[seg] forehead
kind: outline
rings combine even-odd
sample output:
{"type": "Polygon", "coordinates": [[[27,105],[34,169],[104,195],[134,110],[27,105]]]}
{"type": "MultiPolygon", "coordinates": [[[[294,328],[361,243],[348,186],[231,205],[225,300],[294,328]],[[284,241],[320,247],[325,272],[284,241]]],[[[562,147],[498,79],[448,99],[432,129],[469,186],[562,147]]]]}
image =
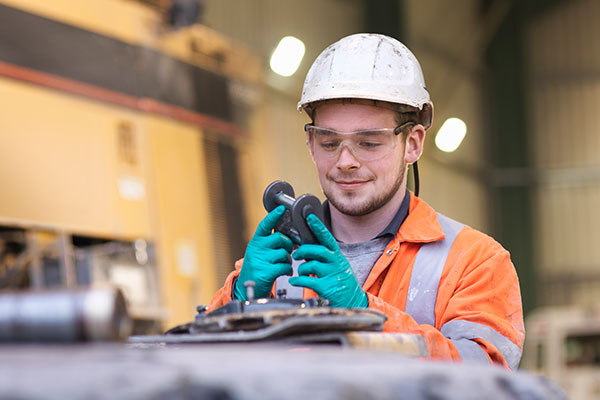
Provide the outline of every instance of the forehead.
{"type": "Polygon", "coordinates": [[[328,103],[320,105],[315,111],[314,116],[314,121],[315,125],[326,128],[342,131],[349,131],[362,129],[383,128],[395,127],[395,120],[396,112],[386,108],[363,104],[343,103],[328,103]]]}

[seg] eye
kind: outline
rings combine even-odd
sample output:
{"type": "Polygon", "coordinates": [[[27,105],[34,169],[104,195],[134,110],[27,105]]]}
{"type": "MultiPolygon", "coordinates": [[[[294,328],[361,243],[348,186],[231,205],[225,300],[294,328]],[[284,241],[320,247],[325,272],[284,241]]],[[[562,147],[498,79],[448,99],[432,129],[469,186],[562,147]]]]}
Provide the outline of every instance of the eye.
{"type": "Polygon", "coordinates": [[[359,142],[359,146],[362,148],[372,150],[377,148],[382,145],[382,143],[378,141],[370,140],[364,140],[359,142]]]}
{"type": "Polygon", "coordinates": [[[325,140],[320,142],[319,144],[321,148],[325,150],[330,151],[336,150],[339,146],[341,141],[337,140],[329,139],[331,140],[325,140]]]}

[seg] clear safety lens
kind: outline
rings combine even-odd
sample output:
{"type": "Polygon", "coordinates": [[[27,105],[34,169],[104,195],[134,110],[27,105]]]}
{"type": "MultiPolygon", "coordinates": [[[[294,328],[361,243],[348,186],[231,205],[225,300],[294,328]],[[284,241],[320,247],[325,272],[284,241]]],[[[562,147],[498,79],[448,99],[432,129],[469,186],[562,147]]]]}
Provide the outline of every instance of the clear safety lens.
{"type": "Polygon", "coordinates": [[[390,154],[396,146],[397,140],[397,136],[394,128],[384,128],[364,130],[349,132],[340,132],[307,124],[304,128],[311,138],[310,142],[315,156],[327,158],[337,158],[345,145],[358,159],[365,161],[373,161],[384,157],[390,154]]]}

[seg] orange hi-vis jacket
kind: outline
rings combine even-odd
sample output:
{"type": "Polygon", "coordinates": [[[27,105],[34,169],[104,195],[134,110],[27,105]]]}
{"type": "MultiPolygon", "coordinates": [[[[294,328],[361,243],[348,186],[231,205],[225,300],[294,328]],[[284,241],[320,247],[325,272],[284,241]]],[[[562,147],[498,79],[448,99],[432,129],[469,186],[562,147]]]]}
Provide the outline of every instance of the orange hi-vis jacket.
{"type": "MultiPolygon", "coordinates": [[[[373,267],[363,286],[368,296],[370,308],[385,313],[388,318],[384,326],[384,332],[409,333],[423,335],[431,358],[470,361],[480,361],[497,364],[513,369],[517,368],[521,357],[524,338],[524,327],[519,282],[508,252],[489,236],[435,212],[429,205],[411,193],[408,216],[373,267]]],[[[215,295],[209,307],[209,311],[230,301],[232,297],[232,286],[240,271],[243,259],[236,262],[236,270],[229,275],[224,286],[215,295]]],[[[312,291],[305,289],[305,297],[315,296],[312,291]]]]}

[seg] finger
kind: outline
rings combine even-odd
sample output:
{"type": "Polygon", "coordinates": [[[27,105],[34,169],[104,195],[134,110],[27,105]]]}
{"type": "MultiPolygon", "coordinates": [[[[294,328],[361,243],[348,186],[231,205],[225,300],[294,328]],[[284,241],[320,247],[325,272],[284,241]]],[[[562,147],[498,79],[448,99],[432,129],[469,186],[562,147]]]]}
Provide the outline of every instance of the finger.
{"type": "Polygon", "coordinates": [[[301,276],[315,275],[317,277],[321,277],[327,274],[323,269],[327,269],[327,265],[317,261],[309,261],[302,264],[298,267],[298,275],[301,276]]]}
{"type": "Polygon", "coordinates": [[[278,277],[283,275],[287,275],[290,276],[293,274],[293,270],[290,264],[286,263],[279,263],[277,264],[273,264],[273,268],[274,280],[278,277]]]}
{"type": "Polygon", "coordinates": [[[256,231],[254,236],[265,236],[270,235],[272,231],[276,226],[285,211],[285,208],[282,204],[270,212],[259,224],[256,231]]]}
{"type": "Polygon", "coordinates": [[[318,278],[306,276],[295,276],[288,279],[290,285],[298,287],[305,287],[311,289],[320,295],[319,290],[318,278]]]}
{"type": "Polygon", "coordinates": [[[281,248],[285,249],[290,254],[293,248],[293,243],[291,239],[287,236],[279,232],[276,232],[267,236],[263,239],[261,239],[263,247],[271,248],[274,249],[281,248]]]}
{"type": "Polygon", "coordinates": [[[268,262],[272,264],[279,263],[290,263],[290,256],[288,252],[282,248],[277,249],[271,249],[265,250],[264,259],[268,262]]]}
{"type": "Polygon", "coordinates": [[[336,257],[336,253],[335,253],[323,245],[306,244],[300,246],[292,255],[293,259],[300,260],[302,259],[307,260],[317,260],[322,262],[327,263],[335,261],[336,257]]]}
{"type": "Polygon", "coordinates": [[[311,213],[307,218],[307,223],[317,239],[320,243],[328,248],[333,251],[335,251],[339,248],[335,238],[327,228],[318,217],[311,213]]]}

